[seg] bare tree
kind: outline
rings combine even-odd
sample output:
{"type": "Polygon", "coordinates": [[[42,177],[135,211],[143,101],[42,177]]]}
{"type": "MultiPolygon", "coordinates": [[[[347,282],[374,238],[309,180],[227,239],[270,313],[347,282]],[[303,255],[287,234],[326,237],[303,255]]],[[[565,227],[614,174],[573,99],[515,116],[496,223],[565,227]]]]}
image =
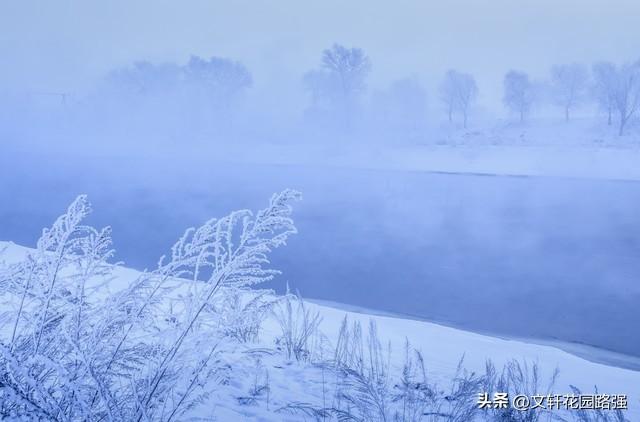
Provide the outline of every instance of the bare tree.
{"type": "Polygon", "coordinates": [[[467,127],[468,115],[471,106],[477,97],[478,91],[477,85],[472,75],[463,73],[459,75],[457,87],[458,87],[457,95],[458,101],[458,108],[463,116],[463,124],[465,128],[467,127]]]}
{"type": "Polygon", "coordinates": [[[212,102],[219,106],[226,106],[240,93],[245,89],[251,86],[252,82],[252,77],[248,70],[242,63],[228,59],[216,57],[212,57],[208,60],[196,56],[192,56],[189,61],[184,70],[186,82],[198,90],[204,92],[212,102]]]}
{"type": "Polygon", "coordinates": [[[443,81],[440,86],[440,97],[447,110],[449,124],[453,122],[453,115],[455,107],[456,97],[455,93],[456,89],[456,77],[457,73],[453,70],[448,70],[443,81]]]}
{"type": "Polygon", "coordinates": [[[334,44],[331,49],[327,49],[323,51],[322,60],[322,67],[339,82],[338,86],[339,90],[345,98],[350,98],[355,96],[364,90],[366,86],[365,81],[371,69],[371,61],[361,48],[347,48],[338,44],[334,44]]]}
{"type": "Polygon", "coordinates": [[[635,63],[629,63],[622,65],[616,73],[614,96],[614,107],[619,117],[619,127],[618,134],[622,137],[625,127],[631,118],[640,106],[640,62],[635,63]]]}
{"type": "Polygon", "coordinates": [[[577,63],[556,65],[551,68],[551,76],[552,94],[554,103],[563,108],[565,116],[565,121],[569,121],[571,110],[584,101],[588,78],[588,73],[585,66],[577,63]]]}
{"type": "Polygon", "coordinates": [[[186,117],[191,123],[188,128],[199,128],[207,130],[209,134],[216,133],[221,136],[234,128],[236,124],[235,118],[242,103],[243,94],[252,84],[252,78],[248,69],[240,62],[225,58],[213,57],[206,59],[193,55],[183,69],[183,85],[190,110],[186,117]]]}
{"type": "Polygon", "coordinates": [[[366,79],[371,69],[371,61],[361,48],[348,48],[335,43],[331,48],[323,51],[320,68],[306,73],[303,78],[303,82],[312,95],[313,106],[319,108],[323,105],[327,106],[331,111],[342,113],[342,118],[346,127],[350,126],[351,118],[360,95],[366,89],[366,79]]]}
{"type": "Polygon", "coordinates": [[[440,87],[440,93],[441,99],[447,108],[449,122],[452,122],[454,112],[460,112],[463,117],[463,122],[465,129],[467,126],[469,110],[471,106],[477,97],[478,89],[475,80],[472,75],[465,73],[461,73],[454,70],[448,70],[440,87]]]}
{"type": "Polygon", "coordinates": [[[592,68],[593,80],[592,93],[599,107],[607,113],[607,122],[609,126],[612,125],[612,117],[615,104],[615,98],[617,71],[615,65],[610,62],[603,61],[594,64],[592,68]]]}
{"type": "Polygon", "coordinates": [[[534,87],[526,73],[512,70],[505,75],[504,82],[504,94],[503,101],[506,107],[519,114],[520,121],[523,122],[525,116],[530,110],[534,100],[534,87]]]}

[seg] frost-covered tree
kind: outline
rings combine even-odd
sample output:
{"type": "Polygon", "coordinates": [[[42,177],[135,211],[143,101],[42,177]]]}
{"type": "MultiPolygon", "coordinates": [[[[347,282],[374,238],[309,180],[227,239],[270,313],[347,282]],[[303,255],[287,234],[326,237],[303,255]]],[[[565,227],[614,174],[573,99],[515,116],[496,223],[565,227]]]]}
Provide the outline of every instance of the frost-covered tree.
{"type": "Polygon", "coordinates": [[[326,107],[342,115],[342,119],[346,125],[350,126],[351,116],[355,110],[358,100],[366,88],[366,79],[371,69],[371,61],[361,48],[348,48],[335,43],[331,48],[323,51],[320,68],[306,73],[303,78],[303,82],[312,95],[313,107],[318,108],[326,107]]]}
{"type": "Polygon", "coordinates": [[[556,65],[551,68],[551,91],[553,102],[564,110],[565,121],[569,121],[571,111],[582,102],[585,100],[588,80],[588,73],[585,66],[577,63],[556,65]]]}
{"type": "Polygon", "coordinates": [[[218,106],[226,106],[243,91],[252,85],[252,81],[251,74],[245,66],[239,62],[224,58],[212,57],[208,60],[196,56],[192,56],[184,69],[186,83],[200,90],[204,91],[209,98],[218,106]]]}
{"type": "Polygon", "coordinates": [[[104,122],[106,130],[123,129],[129,134],[133,130],[153,130],[166,131],[175,123],[172,119],[183,106],[176,101],[181,95],[183,88],[183,68],[175,63],[163,63],[157,64],[146,61],[139,61],[130,65],[111,71],[97,88],[96,92],[90,98],[90,105],[100,122],[104,122]],[[157,116],[164,116],[160,120],[157,116]],[[99,112],[96,108],[102,108],[99,112]]]}
{"type": "Polygon", "coordinates": [[[619,123],[618,135],[623,136],[625,127],[631,118],[632,118],[640,106],[640,62],[623,64],[616,72],[615,85],[613,100],[614,110],[618,113],[619,123]]]}
{"type": "Polygon", "coordinates": [[[608,62],[599,62],[593,65],[592,69],[594,82],[592,88],[593,94],[599,106],[607,113],[608,125],[612,124],[613,114],[617,114],[618,120],[618,135],[623,135],[627,124],[635,114],[640,106],[640,62],[628,63],[618,66],[608,62]]]}
{"type": "Polygon", "coordinates": [[[534,87],[527,74],[519,71],[511,70],[505,75],[503,83],[504,87],[504,91],[503,102],[508,109],[518,114],[521,122],[523,122],[526,115],[530,110],[534,101],[534,87]]]}
{"type": "Polygon", "coordinates": [[[329,73],[336,82],[336,88],[344,98],[352,98],[363,92],[366,86],[366,79],[371,69],[371,61],[361,48],[348,48],[338,44],[334,44],[331,48],[323,51],[322,58],[322,68],[329,73]]]}
{"type": "Polygon", "coordinates": [[[453,121],[453,113],[458,112],[463,116],[463,124],[466,129],[470,109],[478,94],[478,90],[476,82],[472,75],[466,73],[462,73],[455,70],[448,70],[440,86],[440,97],[448,112],[448,119],[450,123],[453,121]]]}
{"type": "Polygon", "coordinates": [[[108,130],[125,129],[128,136],[132,130],[150,131],[155,129],[159,135],[169,136],[178,134],[182,137],[189,131],[216,130],[229,129],[237,112],[243,93],[252,85],[252,78],[249,71],[242,63],[225,58],[213,57],[207,60],[193,55],[186,64],[164,63],[158,64],[142,61],[126,67],[112,71],[91,98],[91,106],[103,108],[99,118],[104,121],[108,130]]]}
{"type": "Polygon", "coordinates": [[[456,103],[456,72],[452,70],[448,70],[446,74],[444,79],[441,83],[439,88],[440,98],[444,105],[447,111],[448,119],[449,123],[453,123],[453,114],[455,109],[456,103]]]}
{"type": "Polygon", "coordinates": [[[252,85],[252,77],[249,71],[242,63],[225,58],[213,57],[207,60],[193,55],[183,69],[185,90],[187,101],[186,107],[190,111],[184,116],[193,122],[191,126],[200,127],[221,135],[232,129],[234,122],[234,116],[238,109],[242,95],[252,85]]]}
{"type": "Polygon", "coordinates": [[[615,98],[617,71],[616,67],[612,62],[600,61],[602,62],[595,63],[592,68],[593,79],[592,90],[593,95],[599,107],[607,113],[607,123],[610,127],[612,124],[612,117],[615,104],[615,98]]]}

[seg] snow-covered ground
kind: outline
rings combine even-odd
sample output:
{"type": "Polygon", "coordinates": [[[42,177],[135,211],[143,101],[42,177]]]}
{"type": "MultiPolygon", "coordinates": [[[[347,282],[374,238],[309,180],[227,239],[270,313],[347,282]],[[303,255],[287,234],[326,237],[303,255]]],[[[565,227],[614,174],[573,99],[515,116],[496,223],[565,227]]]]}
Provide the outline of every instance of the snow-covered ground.
{"type": "MultiPolygon", "coordinates": [[[[255,142],[248,149],[244,143],[226,145],[221,154],[217,154],[216,160],[259,164],[308,165],[383,170],[463,173],[626,180],[640,180],[640,132],[636,126],[623,137],[617,135],[614,127],[605,126],[597,119],[576,119],[568,123],[554,118],[540,118],[523,123],[501,120],[481,123],[468,129],[457,127],[441,126],[430,128],[416,138],[408,140],[406,136],[392,133],[330,137],[324,139],[289,141],[283,143],[255,142]]],[[[251,139],[260,139],[259,135],[251,139]]]]}
{"type": "Polygon", "coordinates": [[[556,118],[538,118],[522,123],[502,119],[476,123],[467,129],[443,125],[429,128],[414,136],[398,133],[335,133],[295,132],[267,138],[250,125],[241,128],[247,132],[232,140],[225,138],[223,142],[206,133],[175,139],[152,137],[155,148],[142,148],[144,138],[92,133],[78,145],[63,136],[57,150],[52,152],[46,149],[52,140],[48,131],[41,138],[33,137],[6,144],[7,154],[0,161],[7,169],[16,165],[12,161],[42,154],[46,162],[52,154],[71,155],[82,163],[83,159],[104,163],[110,157],[129,162],[131,168],[121,174],[126,177],[131,172],[148,172],[159,166],[171,166],[180,165],[190,169],[224,163],[336,167],[354,169],[465,173],[626,180],[640,180],[640,128],[636,125],[629,128],[628,133],[621,137],[617,135],[615,126],[606,126],[600,118],[576,119],[568,123],[556,118]]]}
{"type": "MultiPolygon", "coordinates": [[[[545,146],[525,145],[428,145],[400,146],[391,148],[374,144],[363,149],[359,147],[338,149],[339,153],[332,147],[307,147],[302,151],[291,145],[281,146],[276,145],[256,146],[252,154],[242,154],[242,160],[257,164],[312,165],[364,169],[458,173],[471,173],[493,175],[560,177],[626,180],[640,180],[640,148],[605,148],[593,146],[575,146],[549,145],[545,146]]],[[[241,155],[230,153],[229,157],[237,157],[241,155]]]]}
{"type": "MultiPolygon", "coordinates": [[[[575,385],[585,392],[592,392],[595,385],[601,393],[628,395],[629,410],[625,415],[632,421],[640,419],[640,372],[594,363],[552,347],[472,333],[427,322],[346,311],[328,306],[309,303],[309,309],[319,312],[322,318],[320,330],[330,344],[335,344],[342,320],[347,314],[349,321],[360,321],[364,327],[373,319],[377,323],[380,340],[391,345],[390,366],[394,372],[399,373],[403,363],[405,339],[408,339],[412,347],[420,350],[424,356],[429,378],[445,385],[454,375],[460,359],[463,355],[465,369],[482,373],[487,359],[491,359],[498,367],[512,359],[539,363],[545,380],[556,367],[561,371],[552,393],[571,394],[570,385],[575,385]]],[[[327,407],[333,393],[323,368],[313,364],[288,361],[277,350],[274,343],[280,329],[274,318],[270,317],[264,321],[258,342],[240,344],[223,358],[234,373],[227,385],[214,385],[214,392],[193,414],[221,421],[250,420],[276,421],[283,420],[303,420],[302,416],[286,416],[277,410],[293,402],[306,403],[320,407],[327,407]],[[269,396],[260,395],[255,401],[248,392],[266,377],[269,387],[269,396]]],[[[29,249],[9,242],[0,242],[0,261],[8,264],[19,261],[26,256],[29,249]]],[[[109,284],[109,290],[116,291],[127,285],[139,275],[137,271],[118,266],[113,273],[115,277],[109,284]]]]}

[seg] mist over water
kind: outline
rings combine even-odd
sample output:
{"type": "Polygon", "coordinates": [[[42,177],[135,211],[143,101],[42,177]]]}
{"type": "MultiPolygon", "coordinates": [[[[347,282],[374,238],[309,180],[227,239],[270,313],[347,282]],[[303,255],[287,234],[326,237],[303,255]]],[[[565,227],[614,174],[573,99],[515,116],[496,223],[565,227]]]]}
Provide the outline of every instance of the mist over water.
{"type": "Polygon", "coordinates": [[[112,225],[118,260],[137,269],[152,268],[186,228],[238,208],[263,208],[270,194],[288,186],[304,192],[304,200],[296,205],[294,215],[300,233],[273,257],[274,266],[284,273],[268,286],[284,292],[285,282],[308,298],[323,299],[426,318],[466,328],[500,334],[579,342],[640,356],[640,338],[632,321],[637,320],[640,288],[636,280],[640,270],[640,222],[631,204],[640,203],[640,183],[562,178],[490,176],[338,168],[212,163],[205,167],[200,159],[157,162],[153,170],[121,173],[113,170],[131,168],[138,159],[103,159],[83,164],[74,163],[74,175],[60,172],[59,163],[39,161],[37,174],[29,171],[37,162],[5,163],[3,169],[18,165],[11,174],[1,173],[4,180],[12,176],[12,184],[4,187],[0,201],[0,238],[32,246],[43,227],[48,225],[78,193],[88,193],[95,210],[89,221],[96,226],[112,225]]]}

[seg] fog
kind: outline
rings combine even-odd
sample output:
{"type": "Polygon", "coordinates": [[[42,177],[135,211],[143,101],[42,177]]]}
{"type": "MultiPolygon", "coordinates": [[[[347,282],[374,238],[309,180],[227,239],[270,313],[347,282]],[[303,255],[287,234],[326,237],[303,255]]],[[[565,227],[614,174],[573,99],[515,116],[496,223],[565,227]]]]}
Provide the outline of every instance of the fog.
{"type": "Polygon", "coordinates": [[[259,209],[272,193],[291,186],[305,195],[294,213],[300,232],[273,260],[284,274],[268,286],[282,292],[287,284],[307,297],[399,313],[493,334],[578,342],[640,357],[639,321],[640,231],[639,123],[633,111],[627,119],[604,105],[590,67],[599,60],[608,60],[621,76],[640,58],[637,23],[640,4],[635,2],[460,1],[330,2],[205,1],[17,2],[0,6],[0,153],[0,238],[33,247],[40,232],[80,193],[88,193],[96,209],[91,223],[113,226],[117,259],[137,269],[151,268],[185,228],[239,208],[259,209]],[[574,62],[583,65],[590,77],[580,88],[580,99],[568,105],[558,102],[560,88],[550,82],[550,67],[574,62]],[[453,103],[449,122],[443,79],[450,68],[474,80],[465,128],[460,102],[453,103]],[[505,102],[505,75],[511,68],[527,73],[531,105],[505,102]],[[329,61],[344,52],[351,67],[338,78],[329,61]]]}
{"type": "Polygon", "coordinates": [[[637,59],[637,21],[640,5],[634,0],[614,0],[603,6],[600,2],[571,0],[558,3],[550,0],[516,2],[500,0],[489,3],[464,0],[440,2],[399,1],[392,4],[364,1],[311,3],[292,1],[185,1],[178,7],[171,1],[117,1],[90,3],[64,0],[56,3],[39,1],[3,2],[0,15],[0,53],[7,64],[0,69],[0,87],[7,90],[85,93],[109,70],[140,60],[183,63],[192,55],[229,57],[244,62],[251,70],[255,79],[255,96],[266,101],[275,91],[298,97],[296,83],[304,72],[318,65],[320,51],[335,42],[363,48],[374,62],[371,78],[371,86],[384,87],[394,80],[413,74],[423,77],[431,91],[447,68],[458,68],[475,74],[482,89],[483,103],[499,108],[502,77],[508,68],[521,68],[542,77],[554,63],[591,61],[605,59],[617,62],[637,59]]]}

